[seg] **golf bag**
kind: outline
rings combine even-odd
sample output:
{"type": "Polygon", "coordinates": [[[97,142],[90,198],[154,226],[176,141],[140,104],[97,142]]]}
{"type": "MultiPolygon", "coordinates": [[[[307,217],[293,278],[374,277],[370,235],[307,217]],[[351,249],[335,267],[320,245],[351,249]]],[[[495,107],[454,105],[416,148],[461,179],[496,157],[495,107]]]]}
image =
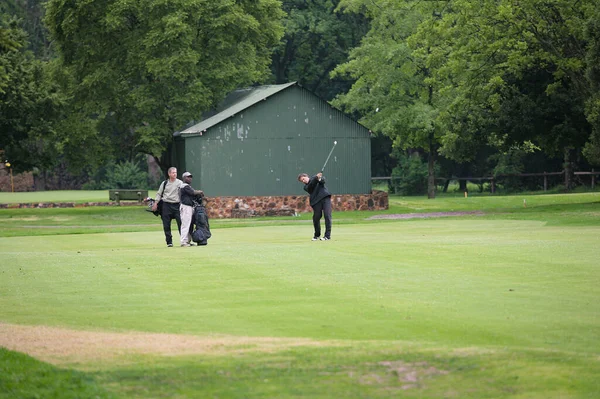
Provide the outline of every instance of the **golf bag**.
{"type": "Polygon", "coordinates": [[[154,212],[152,209],[155,202],[155,200],[149,197],[148,197],[144,200],[147,204],[146,212],[147,211],[152,213],[156,216],[160,216],[162,212],[162,205],[163,203],[162,198],[158,203],[157,208],[154,212]]]}
{"type": "Polygon", "coordinates": [[[161,184],[162,188],[161,195],[160,194],[160,199],[157,205],[157,208],[154,212],[152,209],[155,202],[155,199],[148,197],[143,201],[147,203],[147,206],[146,211],[153,213],[156,216],[161,216],[162,210],[163,201],[162,199],[166,185],[166,180],[161,184]]]}
{"type": "Polygon", "coordinates": [[[211,236],[210,228],[209,224],[209,220],[204,203],[204,196],[196,196],[194,200],[193,217],[192,221],[195,227],[194,231],[192,233],[192,240],[199,245],[207,245],[207,241],[211,236]]]}

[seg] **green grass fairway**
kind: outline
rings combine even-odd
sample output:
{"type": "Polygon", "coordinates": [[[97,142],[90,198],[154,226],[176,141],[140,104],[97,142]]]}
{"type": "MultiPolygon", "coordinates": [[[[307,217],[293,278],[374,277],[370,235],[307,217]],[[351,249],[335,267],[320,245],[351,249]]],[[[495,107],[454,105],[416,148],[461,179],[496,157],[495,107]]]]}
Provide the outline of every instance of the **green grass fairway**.
{"type": "Polygon", "coordinates": [[[380,212],[335,213],[331,242],[310,242],[312,230],[308,215],[292,219],[266,219],[243,221],[213,221],[213,236],[206,247],[166,248],[157,219],[148,214],[149,224],[119,233],[119,226],[136,224],[113,209],[106,209],[107,223],[87,221],[81,214],[69,214],[78,234],[64,232],[48,210],[0,211],[0,347],[0,398],[62,397],[54,392],[68,391],[78,398],[535,398],[600,398],[600,203],[598,194],[568,196],[528,196],[526,209],[522,197],[479,199],[469,207],[454,197],[435,202],[393,196],[389,213],[483,209],[486,216],[404,220],[363,220],[380,212]],[[49,235],[11,219],[36,216],[60,233],[49,235]]]}
{"type": "MultiPolygon", "coordinates": [[[[109,200],[108,190],[59,190],[55,191],[20,192],[0,192],[0,203],[39,203],[62,202],[74,202],[78,203],[87,202],[108,202],[109,200]]],[[[152,191],[150,190],[148,195],[153,195],[152,191]]]]}

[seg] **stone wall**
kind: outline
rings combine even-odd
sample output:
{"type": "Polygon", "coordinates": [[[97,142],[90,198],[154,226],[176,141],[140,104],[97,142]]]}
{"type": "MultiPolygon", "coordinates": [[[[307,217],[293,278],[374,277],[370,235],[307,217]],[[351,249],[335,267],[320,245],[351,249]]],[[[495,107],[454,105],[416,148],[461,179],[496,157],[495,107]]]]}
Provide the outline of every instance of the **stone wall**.
{"type": "MultiPolygon", "coordinates": [[[[299,213],[312,212],[307,194],[299,196],[274,196],[252,197],[208,197],[206,207],[210,218],[242,218],[262,216],[292,216],[299,213]]],[[[332,195],[332,205],[334,211],[364,210],[383,210],[388,209],[388,196],[387,192],[379,191],[374,191],[370,194],[352,195],[332,195]]]]}
{"type": "MultiPolygon", "coordinates": [[[[300,213],[312,212],[307,194],[300,196],[274,196],[252,197],[207,197],[206,209],[210,218],[243,218],[263,216],[293,216],[300,213]]],[[[334,211],[370,210],[388,210],[388,192],[374,190],[371,194],[353,195],[332,195],[332,205],[334,211]]],[[[140,206],[139,202],[121,201],[120,205],[115,202],[59,203],[22,203],[0,204],[0,209],[15,208],[64,208],[97,206],[140,206]]]]}

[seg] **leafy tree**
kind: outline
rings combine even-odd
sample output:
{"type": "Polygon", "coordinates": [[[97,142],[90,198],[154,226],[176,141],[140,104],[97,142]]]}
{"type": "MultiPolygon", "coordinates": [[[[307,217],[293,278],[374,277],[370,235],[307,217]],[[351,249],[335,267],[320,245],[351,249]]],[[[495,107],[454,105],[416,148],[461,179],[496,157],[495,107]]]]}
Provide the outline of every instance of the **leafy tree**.
{"type": "Polygon", "coordinates": [[[36,58],[41,59],[46,59],[50,58],[50,48],[48,40],[48,33],[44,26],[42,21],[44,10],[43,4],[46,0],[4,0],[0,4],[0,14],[10,15],[17,18],[19,27],[25,31],[28,38],[27,49],[32,51],[36,58]]]}
{"type": "Polygon", "coordinates": [[[73,94],[74,78],[54,60],[46,61],[37,57],[28,41],[28,34],[23,27],[36,25],[35,21],[24,21],[15,17],[21,15],[40,22],[39,9],[41,1],[29,0],[26,12],[20,1],[4,3],[1,8],[11,13],[13,17],[0,16],[0,127],[3,133],[0,139],[0,149],[4,150],[7,158],[13,163],[15,171],[34,171],[35,187],[42,189],[53,187],[67,188],[80,179],[70,173],[74,170],[85,176],[86,170],[92,169],[105,160],[103,148],[106,144],[97,136],[96,123],[79,107],[73,94]]]}
{"type": "Polygon", "coordinates": [[[444,49],[434,42],[425,43],[409,42],[411,38],[425,21],[436,18],[447,2],[435,1],[422,2],[405,0],[397,1],[341,0],[339,7],[345,11],[363,13],[371,19],[371,28],[359,47],[352,50],[350,54],[350,61],[337,67],[333,76],[348,76],[356,81],[348,93],[338,96],[334,104],[362,115],[361,122],[377,133],[382,133],[392,138],[394,147],[399,149],[422,148],[428,155],[428,198],[435,198],[435,157],[443,129],[439,122],[439,112],[444,109],[445,98],[440,95],[433,74],[434,63],[429,59],[430,55],[443,53],[444,49]]]}
{"type": "Polygon", "coordinates": [[[172,140],[172,133],[195,118],[238,86],[261,81],[267,77],[271,51],[283,33],[281,22],[283,13],[277,0],[150,0],[142,2],[133,2],[125,0],[90,0],[84,1],[48,0],[45,21],[50,31],[63,66],[72,74],[77,84],[74,96],[89,115],[95,115],[100,127],[107,128],[103,133],[109,135],[118,132],[116,139],[121,145],[131,147],[126,151],[152,154],[164,170],[171,165],[170,152],[166,149],[172,140]]]}
{"type": "Polygon", "coordinates": [[[535,143],[548,155],[563,154],[566,170],[570,168],[574,152],[579,152],[590,136],[590,125],[586,120],[585,105],[594,94],[593,86],[585,75],[588,51],[583,29],[592,18],[598,2],[591,0],[572,1],[566,0],[527,0],[516,2],[509,0],[485,0],[477,3],[466,0],[448,1],[445,13],[428,27],[423,29],[411,39],[420,43],[428,43],[433,35],[450,50],[442,60],[434,54],[428,56],[428,63],[437,63],[436,80],[443,83],[442,91],[452,94],[447,111],[441,114],[448,129],[441,140],[441,153],[455,159],[469,160],[482,144],[493,142],[503,150],[527,141],[535,143]]]}
{"type": "Polygon", "coordinates": [[[6,156],[13,164],[16,172],[27,171],[35,167],[48,168],[56,162],[60,144],[56,139],[56,121],[61,111],[64,99],[50,78],[45,64],[35,59],[30,51],[24,50],[27,46],[26,35],[19,27],[18,21],[13,18],[10,22],[2,24],[0,20],[0,27],[3,39],[0,48],[0,132],[0,149],[4,150],[6,156]]]}
{"type": "MultiPolygon", "coordinates": [[[[599,154],[600,133],[596,133],[600,114],[598,97],[598,9],[596,0],[571,1],[567,0],[484,0],[476,3],[470,0],[424,1],[415,0],[391,1],[343,0],[339,6],[347,11],[363,13],[372,19],[371,30],[360,46],[352,52],[350,61],[336,69],[336,73],[348,75],[358,80],[349,92],[338,98],[338,104],[360,114],[366,125],[393,138],[396,148],[423,148],[431,155],[430,162],[437,153],[457,162],[472,161],[483,149],[492,146],[505,154],[530,142],[551,157],[562,154],[567,177],[575,156],[585,147],[584,153],[590,160],[599,154]]],[[[433,173],[430,167],[430,188],[433,184],[433,173]]]]}
{"type": "Polygon", "coordinates": [[[303,86],[325,99],[329,100],[339,93],[346,92],[351,86],[352,82],[342,79],[331,79],[330,73],[337,65],[347,60],[349,50],[357,45],[368,30],[369,25],[367,18],[360,14],[343,13],[334,11],[340,0],[284,0],[282,6],[287,15],[284,20],[285,34],[273,54],[272,69],[275,83],[279,84],[291,81],[297,81],[303,86]]]}
{"type": "Polygon", "coordinates": [[[0,94],[4,94],[10,78],[9,71],[7,70],[8,64],[8,53],[16,51],[23,45],[23,38],[15,29],[13,20],[13,28],[9,27],[8,23],[0,15],[0,57],[2,57],[0,64],[0,94]]]}
{"type": "Polygon", "coordinates": [[[595,14],[588,20],[584,34],[589,47],[586,56],[586,76],[590,84],[593,93],[586,103],[586,115],[589,122],[592,126],[592,134],[583,151],[587,159],[593,164],[600,165],[600,10],[596,9],[595,14]]]}

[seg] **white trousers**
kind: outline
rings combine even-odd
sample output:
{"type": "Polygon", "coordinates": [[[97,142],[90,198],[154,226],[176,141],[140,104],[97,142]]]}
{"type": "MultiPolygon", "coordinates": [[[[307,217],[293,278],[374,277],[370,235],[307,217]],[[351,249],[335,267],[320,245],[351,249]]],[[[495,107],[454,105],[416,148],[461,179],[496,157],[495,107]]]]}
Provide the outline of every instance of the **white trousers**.
{"type": "Polygon", "coordinates": [[[180,241],[181,245],[190,244],[191,238],[190,230],[193,213],[193,207],[188,205],[180,204],[181,231],[180,237],[180,241]]]}

